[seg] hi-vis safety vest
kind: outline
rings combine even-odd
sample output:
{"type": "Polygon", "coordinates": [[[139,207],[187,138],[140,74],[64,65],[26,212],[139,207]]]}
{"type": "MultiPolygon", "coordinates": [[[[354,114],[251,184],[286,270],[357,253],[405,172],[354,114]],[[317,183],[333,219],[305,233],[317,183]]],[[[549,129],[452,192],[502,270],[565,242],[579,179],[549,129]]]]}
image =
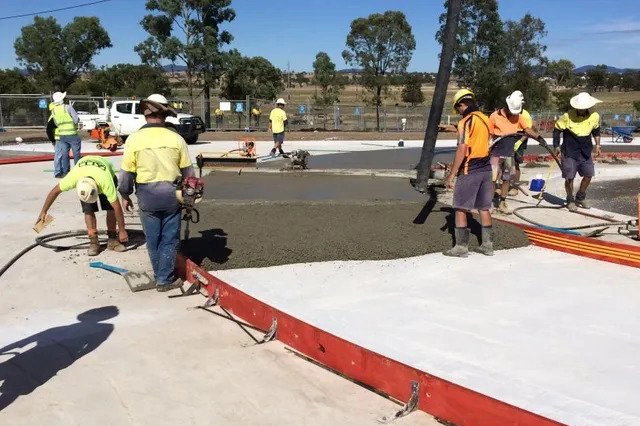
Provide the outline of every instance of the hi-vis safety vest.
{"type": "Polygon", "coordinates": [[[461,139],[461,143],[464,143],[466,147],[466,152],[463,169],[463,174],[468,174],[469,170],[485,167],[489,164],[489,148],[490,144],[489,119],[486,115],[478,111],[474,111],[460,120],[458,124],[458,131],[461,139]]]}
{"type": "Polygon", "coordinates": [[[57,127],[57,136],[74,136],[78,134],[77,129],[72,117],[67,110],[65,104],[54,106],[52,113],[52,117],[57,127]]]}

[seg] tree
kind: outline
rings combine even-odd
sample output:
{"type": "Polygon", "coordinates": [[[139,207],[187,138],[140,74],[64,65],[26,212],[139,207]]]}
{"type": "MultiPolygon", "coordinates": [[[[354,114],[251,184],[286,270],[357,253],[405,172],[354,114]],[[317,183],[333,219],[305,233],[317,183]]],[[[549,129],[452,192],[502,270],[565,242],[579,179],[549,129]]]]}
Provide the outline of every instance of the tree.
{"type": "MultiPolygon", "coordinates": [[[[409,180],[416,190],[423,193],[428,190],[428,180],[430,175],[431,165],[435,153],[434,151],[439,127],[450,77],[456,44],[456,36],[460,17],[462,0],[445,0],[445,7],[447,11],[444,19],[440,18],[444,25],[439,31],[437,36],[442,45],[438,72],[436,78],[436,84],[428,118],[420,159],[416,167],[416,178],[409,180]]],[[[431,191],[429,205],[434,206],[436,201],[435,191],[431,191]]]]}
{"type": "Polygon", "coordinates": [[[34,78],[41,90],[46,91],[64,91],[69,86],[83,73],[93,69],[92,59],[99,51],[112,46],[109,35],[101,25],[98,17],[76,17],[62,29],[54,17],[43,18],[36,16],[32,25],[25,26],[21,30],[21,36],[15,40],[14,47],[18,61],[34,78]]]}
{"type": "Polygon", "coordinates": [[[147,65],[117,64],[109,67],[105,67],[92,73],[89,77],[87,84],[88,94],[95,96],[109,95],[112,96],[134,96],[143,98],[153,93],[159,93],[169,97],[171,93],[171,88],[167,78],[161,69],[152,67],[147,65]]]}
{"type": "Polygon", "coordinates": [[[399,11],[387,11],[383,14],[376,13],[370,15],[366,18],[358,18],[352,21],[346,44],[347,49],[343,51],[342,55],[347,64],[358,66],[363,69],[362,76],[362,85],[373,94],[372,100],[376,108],[376,129],[380,131],[380,118],[379,109],[388,84],[387,73],[402,73],[406,71],[416,44],[411,27],[408,23],[404,14],[399,11]]]}
{"type": "Polygon", "coordinates": [[[220,30],[220,24],[235,20],[235,12],[230,6],[232,0],[146,0],[146,9],[157,14],[148,14],[141,20],[141,25],[150,35],[146,40],[136,46],[134,50],[138,53],[143,63],[159,66],[161,59],[169,59],[173,65],[178,61],[182,62],[186,67],[184,83],[187,87],[191,108],[194,104],[194,90],[197,84],[202,84],[205,98],[205,126],[210,127],[210,90],[223,73],[223,56],[220,50],[221,46],[230,43],[233,38],[229,32],[220,30]]]}
{"type": "MultiPolygon", "coordinates": [[[[462,8],[459,19],[456,37],[455,55],[453,62],[453,71],[460,85],[474,90],[478,104],[488,111],[494,109],[503,104],[506,91],[501,84],[495,84],[503,79],[506,63],[504,44],[504,28],[498,12],[497,0],[462,0],[462,8]]],[[[440,18],[441,27],[436,36],[441,45],[446,14],[442,14],[440,18]]],[[[446,7],[449,0],[445,0],[446,7]]]]}
{"type": "Polygon", "coordinates": [[[25,93],[34,93],[36,89],[32,81],[26,76],[17,68],[9,69],[0,70],[0,93],[14,93],[18,94],[25,93]]]}
{"type": "Polygon", "coordinates": [[[604,87],[606,83],[607,73],[607,69],[608,69],[606,65],[597,65],[591,69],[586,72],[587,86],[590,91],[597,92],[600,88],[604,87]]]}
{"type": "Polygon", "coordinates": [[[422,91],[422,76],[414,74],[410,74],[405,77],[405,84],[403,88],[401,96],[403,102],[408,103],[413,107],[424,102],[424,95],[422,91]]]}
{"type": "Polygon", "coordinates": [[[576,94],[571,91],[561,91],[559,92],[555,92],[553,95],[555,99],[555,104],[558,111],[563,112],[568,112],[571,108],[570,103],[570,99],[576,94]]]}
{"type": "Polygon", "coordinates": [[[222,78],[222,82],[220,96],[229,100],[241,100],[248,96],[259,99],[275,99],[285,88],[282,78],[282,74],[280,70],[272,65],[268,60],[262,57],[244,57],[235,49],[225,55],[225,73],[222,78]]]}
{"type": "Polygon", "coordinates": [[[546,75],[553,78],[558,86],[563,86],[568,87],[573,85],[574,73],[575,65],[570,60],[566,59],[561,59],[557,61],[551,61],[547,66],[546,75]]]}
{"type": "Polygon", "coordinates": [[[319,52],[316,56],[313,66],[314,74],[313,83],[320,88],[320,94],[316,93],[313,98],[315,103],[323,110],[324,116],[324,126],[326,129],[326,123],[327,119],[326,108],[338,102],[340,93],[344,87],[344,80],[341,75],[337,73],[335,63],[332,62],[328,54],[324,52],[319,52]]]}
{"type": "MultiPolygon", "coordinates": [[[[505,21],[504,42],[506,61],[506,65],[504,83],[505,95],[515,90],[523,91],[529,109],[539,109],[546,105],[549,99],[549,90],[546,83],[541,79],[548,60],[544,54],[546,47],[541,41],[546,35],[545,25],[543,21],[527,13],[520,21],[505,21]]],[[[504,99],[500,102],[504,105],[504,99]]]]}
{"type": "Polygon", "coordinates": [[[606,78],[605,82],[605,86],[608,91],[611,92],[614,87],[618,86],[618,89],[620,92],[621,88],[622,77],[620,74],[616,73],[609,73],[606,78]]]}
{"type": "Polygon", "coordinates": [[[640,74],[639,72],[630,71],[626,71],[622,76],[620,84],[620,89],[626,92],[630,90],[634,90],[636,87],[636,82],[640,81],[640,78],[638,78],[640,74]]]}
{"type": "Polygon", "coordinates": [[[295,78],[294,79],[295,83],[299,85],[299,87],[301,87],[305,84],[307,84],[311,81],[310,80],[303,71],[295,74],[295,78]]]}

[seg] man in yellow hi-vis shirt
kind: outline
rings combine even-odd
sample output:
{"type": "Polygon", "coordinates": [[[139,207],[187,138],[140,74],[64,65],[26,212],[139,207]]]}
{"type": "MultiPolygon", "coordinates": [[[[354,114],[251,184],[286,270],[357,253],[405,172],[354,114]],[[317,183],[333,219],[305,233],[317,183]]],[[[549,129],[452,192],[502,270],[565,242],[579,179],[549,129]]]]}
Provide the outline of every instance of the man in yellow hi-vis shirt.
{"type": "Polygon", "coordinates": [[[271,155],[274,157],[277,149],[283,157],[287,157],[282,148],[282,145],[284,141],[285,130],[288,123],[286,112],[283,110],[286,103],[283,98],[279,98],[276,102],[276,107],[271,112],[269,118],[269,131],[273,132],[274,147],[271,151],[271,155]]]}
{"type": "Polygon", "coordinates": [[[135,187],[139,205],[140,216],[146,238],[147,246],[157,285],[157,291],[165,291],[181,286],[181,280],[174,275],[175,263],[179,242],[181,221],[180,208],[176,195],[176,178],[194,176],[192,164],[185,141],[179,134],[165,126],[165,121],[168,116],[176,116],[175,111],[169,106],[165,96],[154,94],[139,103],[145,117],[147,124],[128,137],[122,160],[119,191],[122,195],[125,209],[130,211],[132,203],[129,197],[135,187]]]}
{"type": "Polygon", "coordinates": [[[98,200],[102,210],[107,212],[106,218],[108,238],[107,249],[122,253],[126,249],[121,243],[128,242],[128,235],[126,231],[123,212],[116,190],[117,182],[113,164],[107,159],[97,156],[84,156],[61,181],[50,190],[38,217],[38,221],[44,220],[48,211],[61,192],[75,189],[80,200],[85,219],[90,245],[87,254],[91,256],[99,255],[100,249],[95,212],[98,212],[98,200]],[[116,223],[119,232],[116,234],[116,223]]]}

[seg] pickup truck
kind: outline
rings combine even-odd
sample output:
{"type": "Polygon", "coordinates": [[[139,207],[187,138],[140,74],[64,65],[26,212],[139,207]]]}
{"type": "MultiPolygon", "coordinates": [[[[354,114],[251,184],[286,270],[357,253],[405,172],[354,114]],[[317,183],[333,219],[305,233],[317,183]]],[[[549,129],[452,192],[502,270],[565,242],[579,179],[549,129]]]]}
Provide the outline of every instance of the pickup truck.
{"type": "MultiPolygon", "coordinates": [[[[121,136],[125,137],[140,129],[146,123],[144,116],[139,109],[140,100],[125,100],[123,101],[114,101],[110,109],[110,117],[111,127],[113,131],[121,136]]],[[[200,133],[205,132],[205,127],[201,118],[190,114],[178,113],[177,117],[168,117],[166,122],[174,126],[179,134],[183,137],[188,144],[193,144],[197,142],[200,133]]]]}
{"type": "MultiPolygon", "coordinates": [[[[81,128],[88,131],[102,125],[109,125],[113,133],[120,135],[124,138],[138,130],[145,124],[145,119],[139,108],[140,100],[125,100],[113,101],[109,107],[109,100],[103,99],[99,100],[91,100],[92,105],[84,105],[87,101],[80,100],[70,101],[78,113],[81,128]]],[[[179,112],[177,117],[168,117],[166,122],[172,125],[188,144],[193,144],[197,142],[200,133],[205,131],[204,123],[200,117],[189,114],[179,112]]]]}

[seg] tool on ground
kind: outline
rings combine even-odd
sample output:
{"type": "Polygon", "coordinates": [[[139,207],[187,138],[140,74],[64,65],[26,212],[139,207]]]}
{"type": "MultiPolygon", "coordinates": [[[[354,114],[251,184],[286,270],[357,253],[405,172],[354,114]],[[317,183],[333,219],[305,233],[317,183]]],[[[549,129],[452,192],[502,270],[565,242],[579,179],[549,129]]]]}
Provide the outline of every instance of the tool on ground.
{"type": "Polygon", "coordinates": [[[184,241],[188,240],[189,236],[189,229],[190,223],[198,223],[200,218],[199,212],[194,206],[201,201],[204,193],[204,182],[201,178],[193,177],[194,176],[182,179],[178,179],[176,183],[176,197],[181,205],[181,209],[185,211],[182,220],[186,222],[184,241]]]}
{"type": "Polygon", "coordinates": [[[291,152],[286,154],[290,159],[290,164],[286,169],[295,170],[304,170],[308,169],[308,164],[307,166],[308,158],[312,155],[308,151],[304,150],[294,150],[291,152]]]}
{"type": "Polygon", "coordinates": [[[49,214],[47,214],[44,219],[39,220],[33,228],[33,229],[36,233],[40,233],[43,229],[51,223],[53,222],[54,218],[54,217],[49,214]]]}
{"type": "Polygon", "coordinates": [[[107,264],[100,261],[91,261],[89,265],[94,268],[98,268],[110,271],[121,275],[125,280],[132,292],[135,292],[152,289],[156,287],[156,281],[145,272],[143,273],[132,272],[126,269],[107,264]]]}

